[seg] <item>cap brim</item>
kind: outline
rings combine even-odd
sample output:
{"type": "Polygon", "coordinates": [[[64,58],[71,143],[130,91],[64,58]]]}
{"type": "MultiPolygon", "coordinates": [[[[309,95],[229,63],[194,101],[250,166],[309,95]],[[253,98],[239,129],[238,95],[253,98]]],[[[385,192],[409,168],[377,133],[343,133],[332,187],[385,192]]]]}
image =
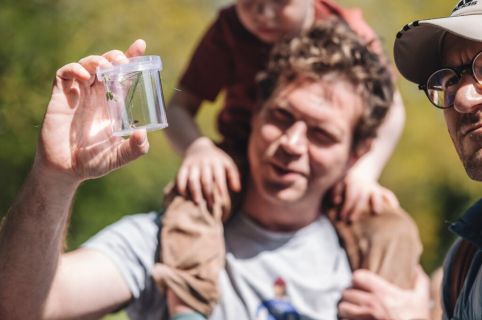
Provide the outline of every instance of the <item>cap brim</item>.
{"type": "Polygon", "coordinates": [[[424,83],[431,74],[442,67],[442,56],[441,52],[444,35],[448,32],[464,38],[476,41],[482,41],[482,29],[477,27],[482,23],[482,15],[468,15],[419,21],[407,26],[397,36],[394,46],[394,58],[397,66],[402,75],[410,81],[420,84],[424,83]]]}

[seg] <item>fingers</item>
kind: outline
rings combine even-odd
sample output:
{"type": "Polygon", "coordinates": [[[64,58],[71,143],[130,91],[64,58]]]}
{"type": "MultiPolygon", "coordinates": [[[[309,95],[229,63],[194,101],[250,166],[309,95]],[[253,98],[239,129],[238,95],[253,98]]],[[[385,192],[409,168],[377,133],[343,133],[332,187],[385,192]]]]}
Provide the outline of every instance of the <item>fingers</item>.
{"type": "Polygon", "coordinates": [[[375,192],[375,193],[370,194],[369,199],[370,206],[373,213],[378,215],[382,213],[383,207],[384,198],[383,197],[380,193],[375,192]]]}
{"type": "Polygon", "coordinates": [[[103,54],[102,56],[108,60],[108,61],[113,62],[117,64],[126,63],[128,62],[128,58],[126,57],[122,51],[118,50],[112,50],[103,54]]]}
{"type": "Polygon", "coordinates": [[[103,54],[104,57],[110,61],[114,62],[123,63],[127,62],[128,58],[143,55],[145,51],[146,47],[146,44],[144,40],[140,39],[138,39],[132,43],[126,51],[125,53],[119,50],[112,50],[107,52],[103,54]]]}
{"type": "Polygon", "coordinates": [[[379,296],[389,295],[394,290],[394,286],[390,283],[374,273],[363,269],[359,269],[361,270],[357,270],[353,273],[352,282],[353,288],[375,293],[379,296]]]}
{"type": "Polygon", "coordinates": [[[222,198],[226,198],[229,194],[227,185],[226,170],[227,170],[226,166],[227,165],[223,162],[216,164],[213,166],[214,180],[215,186],[218,191],[219,191],[222,198]]]}
{"type": "Polygon", "coordinates": [[[399,202],[397,198],[394,193],[390,190],[384,187],[377,184],[373,189],[370,195],[369,202],[373,213],[377,214],[381,214],[383,212],[383,208],[387,206],[387,205],[394,208],[399,208],[399,202]]]}
{"type": "Polygon", "coordinates": [[[190,170],[189,171],[189,175],[187,180],[188,188],[190,192],[194,202],[198,203],[198,204],[202,201],[203,197],[202,198],[201,180],[200,182],[201,175],[201,171],[199,167],[197,166],[191,166],[190,170]]]}
{"type": "MultiPolygon", "coordinates": [[[[367,312],[365,307],[352,304],[353,303],[344,302],[340,302],[338,306],[338,314],[339,318],[344,319],[355,319],[357,316],[366,315],[367,312]]],[[[367,319],[369,318],[364,318],[367,319]]]]}
{"type": "Polygon", "coordinates": [[[184,165],[184,163],[183,163],[180,168],[177,175],[176,180],[176,184],[178,192],[183,196],[186,197],[187,182],[189,173],[189,167],[184,165]]]}
{"type": "Polygon", "coordinates": [[[239,175],[236,168],[234,168],[227,166],[223,163],[215,162],[203,162],[199,164],[193,163],[195,161],[185,160],[178,173],[176,178],[177,186],[179,193],[184,196],[187,196],[187,190],[189,190],[193,201],[199,204],[205,199],[209,204],[212,204],[214,200],[214,192],[218,191],[222,199],[227,199],[229,196],[229,192],[227,182],[227,174],[236,181],[234,182],[234,186],[238,191],[240,188],[239,175]]]}
{"type": "Polygon", "coordinates": [[[232,162],[227,165],[226,170],[227,177],[230,189],[234,191],[235,192],[240,192],[241,190],[241,180],[239,175],[239,171],[237,167],[234,163],[235,162],[232,162]]]}
{"type": "Polygon", "coordinates": [[[90,73],[89,84],[89,85],[93,85],[95,81],[96,77],[96,75],[95,77],[97,67],[102,65],[109,64],[109,61],[104,57],[103,56],[91,55],[92,56],[85,57],[79,60],[79,63],[90,73]]]}
{"type": "Polygon", "coordinates": [[[368,203],[369,199],[369,194],[364,191],[360,191],[357,195],[352,195],[347,197],[348,199],[347,203],[349,206],[351,201],[353,204],[351,207],[345,214],[347,216],[347,220],[353,222],[353,221],[357,221],[367,210],[368,203]]]}
{"type": "Polygon", "coordinates": [[[91,55],[80,59],[78,63],[71,63],[62,67],[58,70],[56,75],[63,80],[75,80],[84,81],[90,79],[91,75],[94,75],[98,66],[112,62],[126,62],[128,57],[132,57],[144,54],[146,44],[144,40],[138,39],[128,48],[125,54],[119,50],[112,50],[105,53],[101,56],[97,55],[91,55]]]}
{"type": "Polygon", "coordinates": [[[353,273],[352,283],[353,288],[345,291],[342,298],[343,307],[340,303],[340,310],[343,310],[342,318],[357,319],[362,319],[357,316],[366,311],[371,315],[379,314],[372,319],[428,319],[429,310],[428,312],[430,282],[427,276],[420,267],[418,267],[416,276],[414,289],[404,290],[390,283],[379,276],[367,270],[358,270],[353,273]]]}
{"type": "Polygon", "coordinates": [[[342,319],[358,320],[394,320],[385,314],[388,313],[384,310],[383,306],[379,305],[366,306],[362,305],[362,306],[345,302],[341,302],[338,306],[338,317],[342,319]]]}
{"type": "Polygon", "coordinates": [[[64,66],[57,71],[56,76],[56,83],[63,83],[59,85],[65,89],[73,89],[78,90],[78,86],[71,81],[76,81],[79,83],[83,83],[87,85],[91,85],[95,80],[95,74],[97,66],[104,64],[108,62],[104,57],[93,55],[80,59],[78,63],[71,63],[64,66]]]}
{"type": "Polygon", "coordinates": [[[363,209],[366,208],[368,200],[367,190],[363,188],[360,184],[355,183],[352,181],[347,181],[343,196],[344,200],[343,205],[340,211],[340,219],[347,221],[354,221],[360,217],[363,212],[363,209]]]}
{"type": "Polygon", "coordinates": [[[89,79],[91,75],[90,74],[81,64],[77,63],[70,63],[62,67],[57,71],[56,76],[62,80],[67,81],[72,80],[85,81],[89,79]]]}
{"type": "Polygon", "coordinates": [[[352,304],[363,305],[370,305],[370,303],[373,299],[373,298],[372,294],[360,290],[352,289],[346,289],[343,293],[342,298],[341,300],[352,304]]]}
{"type": "Polygon", "coordinates": [[[83,58],[79,60],[79,64],[80,64],[92,75],[94,75],[97,67],[104,64],[108,64],[109,62],[107,59],[102,56],[95,55],[91,55],[83,58]]]}
{"type": "Polygon", "coordinates": [[[371,281],[376,280],[380,280],[378,276],[368,271],[362,270],[357,270],[353,276],[353,288],[345,290],[343,293],[341,301],[338,306],[339,316],[343,319],[392,319],[389,316],[389,311],[382,301],[383,297],[389,294],[385,287],[384,288],[385,283],[378,283],[371,287],[371,281]]]}
{"type": "Polygon", "coordinates": [[[179,193],[185,197],[187,190],[191,193],[192,200],[199,204],[206,199],[208,206],[213,204],[215,194],[225,201],[230,198],[228,186],[238,192],[241,188],[240,178],[238,170],[234,162],[230,156],[216,146],[208,138],[202,137],[191,144],[186,152],[185,158],[176,178],[177,186],[179,193]]]}
{"type": "Polygon", "coordinates": [[[382,187],[384,191],[383,196],[384,199],[393,207],[399,207],[400,205],[399,201],[395,194],[390,190],[386,188],[382,187]]]}
{"type": "Polygon", "coordinates": [[[345,319],[390,319],[388,312],[379,298],[370,293],[359,290],[352,289],[348,289],[343,292],[341,301],[338,306],[338,313],[340,318],[345,319]]]}
{"type": "Polygon", "coordinates": [[[205,199],[210,205],[213,202],[215,189],[219,191],[221,196],[228,194],[226,182],[226,178],[223,167],[219,165],[210,163],[209,162],[195,163],[195,160],[185,159],[176,177],[177,187],[180,194],[186,197],[188,190],[194,202],[199,204],[205,199]]]}
{"type": "Polygon", "coordinates": [[[209,164],[205,163],[202,168],[201,173],[201,182],[203,194],[204,194],[209,205],[213,203],[213,174],[211,166],[209,164]]]}
{"type": "Polygon", "coordinates": [[[145,41],[141,39],[137,39],[126,51],[125,55],[128,57],[133,57],[137,56],[144,55],[146,47],[146,45],[145,41]]]}

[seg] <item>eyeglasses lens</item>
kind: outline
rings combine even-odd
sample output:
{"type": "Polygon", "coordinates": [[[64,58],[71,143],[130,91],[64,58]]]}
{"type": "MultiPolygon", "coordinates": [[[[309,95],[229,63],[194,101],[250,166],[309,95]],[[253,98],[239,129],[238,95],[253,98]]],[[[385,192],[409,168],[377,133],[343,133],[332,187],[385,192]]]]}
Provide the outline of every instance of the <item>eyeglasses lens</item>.
{"type": "Polygon", "coordinates": [[[474,78],[480,83],[478,84],[482,84],[482,52],[480,52],[475,58],[473,64],[473,68],[474,78]]]}
{"type": "Polygon", "coordinates": [[[427,94],[431,102],[436,106],[440,108],[446,108],[451,106],[453,102],[458,83],[460,79],[456,72],[450,69],[442,69],[432,74],[427,83],[427,94]]]}
{"type": "MultiPolygon", "coordinates": [[[[454,102],[455,96],[460,79],[460,75],[455,70],[446,68],[437,71],[431,75],[427,82],[426,90],[428,98],[436,106],[440,108],[448,108],[452,106],[454,102]]],[[[471,67],[473,76],[478,83],[482,85],[482,52],[480,52],[474,59],[471,67]]]]}

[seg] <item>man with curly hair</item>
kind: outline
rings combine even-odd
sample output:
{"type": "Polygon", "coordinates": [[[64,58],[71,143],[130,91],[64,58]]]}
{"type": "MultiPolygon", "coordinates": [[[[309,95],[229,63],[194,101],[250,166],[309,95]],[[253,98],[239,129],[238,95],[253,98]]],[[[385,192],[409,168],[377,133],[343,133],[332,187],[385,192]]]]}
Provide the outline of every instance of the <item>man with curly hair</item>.
{"type": "MultiPolygon", "coordinates": [[[[254,241],[258,232],[296,232],[322,220],[334,230],[326,230],[310,227],[313,245],[321,249],[319,260],[323,267],[317,265],[314,272],[327,274],[331,280],[318,288],[321,292],[330,288],[339,293],[331,295],[320,294],[309,314],[328,320],[336,316],[336,303],[340,297],[341,290],[349,285],[353,270],[364,268],[376,273],[390,283],[405,289],[412,289],[420,252],[419,238],[416,228],[403,210],[386,205],[380,216],[372,217],[367,207],[365,218],[351,225],[341,221],[328,221],[326,217],[334,212],[327,203],[320,209],[320,201],[370,147],[372,141],[392,102],[394,88],[388,66],[364,46],[359,37],[342,22],[332,19],[315,25],[312,29],[292,39],[279,43],[273,48],[266,70],[258,75],[259,104],[252,122],[254,129],[250,137],[248,151],[250,174],[246,179],[246,191],[229,212],[230,202],[221,200],[199,205],[171,191],[163,220],[161,262],[154,266],[153,275],[161,289],[169,288],[169,307],[171,314],[187,314],[186,319],[193,317],[192,309],[199,312],[198,316],[221,313],[221,319],[243,313],[248,318],[253,318],[253,304],[270,301],[265,291],[276,278],[289,279],[287,287],[293,286],[302,291],[303,286],[291,273],[302,272],[308,256],[317,255],[302,246],[297,254],[289,259],[279,259],[286,247],[270,238],[254,241]],[[241,274],[228,272],[227,280],[213,272],[225,266],[226,270],[244,269],[247,262],[253,268],[250,272],[241,274]],[[255,294],[244,291],[242,283],[247,275],[256,278],[255,294]],[[226,296],[225,289],[237,300],[229,301],[232,307],[220,310],[216,307],[219,299],[223,302],[226,296]],[[326,249],[326,243],[337,239],[326,240],[335,229],[343,244],[326,249]],[[347,265],[339,264],[343,272],[324,261],[342,261],[330,258],[340,254],[345,257],[347,265]],[[246,220],[264,228],[260,230],[241,227],[246,220]],[[251,252],[248,257],[237,258],[238,250],[251,252]],[[225,218],[233,213],[224,226],[224,242],[221,216],[225,218]],[[258,279],[257,274],[267,273],[266,268],[271,271],[258,279]],[[242,307],[241,301],[248,301],[248,306],[242,307]],[[271,259],[275,267],[263,259],[271,259]],[[336,278],[342,273],[346,278],[336,278]],[[258,261],[257,256],[265,257],[258,261]]],[[[346,312],[351,317],[359,315],[351,309],[359,302],[349,299],[340,304],[341,312],[346,312]]],[[[302,279],[316,279],[315,275],[307,273],[302,279]]]]}
{"type": "MultiPolygon", "coordinates": [[[[114,50],[103,57],[90,56],[59,70],[52,97],[43,123],[35,164],[23,190],[12,207],[0,232],[0,319],[96,318],[124,307],[131,319],[165,319],[169,317],[166,293],[159,290],[151,274],[159,247],[159,233],[170,229],[171,240],[163,248],[186,268],[187,277],[171,276],[209,306],[218,293],[200,297],[203,287],[190,286],[189,277],[213,279],[220,296],[206,316],[211,319],[426,319],[427,283],[425,275],[416,268],[420,248],[416,228],[406,215],[388,212],[376,217],[370,216],[352,225],[353,229],[371,225],[372,235],[365,239],[344,238],[340,241],[327,209],[320,206],[320,201],[368,149],[377,129],[392,101],[393,85],[389,68],[369,51],[343,23],[332,21],[321,24],[293,39],[275,46],[267,71],[260,76],[260,105],[253,117],[248,149],[249,173],[243,199],[223,227],[221,220],[222,209],[217,200],[212,205],[191,203],[195,216],[184,214],[185,219],[173,219],[169,208],[190,204],[186,199],[174,198],[163,218],[157,213],[140,214],[127,217],[103,230],[79,249],[66,254],[59,254],[73,197],[81,181],[101,176],[147,152],[148,144],[145,134],[137,132],[128,140],[105,139],[102,144],[95,140],[103,137],[104,131],[95,136],[78,134],[84,139],[70,149],[71,141],[67,132],[71,127],[89,132],[90,128],[72,122],[91,117],[98,120],[101,109],[95,108],[102,95],[99,85],[89,74],[107,58],[114,60],[122,59],[122,55],[114,50]],[[348,241],[357,241],[368,250],[380,234],[380,241],[392,239],[380,253],[379,273],[384,273],[385,268],[398,265],[400,273],[414,275],[405,285],[415,289],[399,289],[369,270],[353,272],[353,260],[358,253],[349,252],[348,241]],[[399,251],[395,244],[412,246],[414,259],[398,256],[399,251]],[[385,294],[380,297],[374,287],[385,289],[385,294]]],[[[170,300],[183,299],[182,292],[168,283],[170,300]]],[[[176,314],[176,309],[170,316],[196,319],[205,317],[201,313],[176,314]]],[[[138,54],[143,51],[138,42],[127,53],[138,54]]],[[[162,275],[177,272],[163,263],[162,275]]],[[[337,230],[343,234],[343,224],[337,230]]]]}

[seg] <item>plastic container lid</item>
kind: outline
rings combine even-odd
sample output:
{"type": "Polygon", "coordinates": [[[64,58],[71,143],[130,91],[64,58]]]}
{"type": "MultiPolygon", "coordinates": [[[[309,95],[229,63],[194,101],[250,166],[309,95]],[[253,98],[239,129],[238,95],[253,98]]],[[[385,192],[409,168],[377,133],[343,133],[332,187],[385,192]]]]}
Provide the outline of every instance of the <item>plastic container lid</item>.
{"type": "Polygon", "coordinates": [[[102,80],[104,74],[123,74],[141,71],[150,70],[162,70],[162,62],[160,56],[139,56],[137,57],[129,58],[129,62],[124,64],[110,65],[105,65],[97,67],[96,72],[98,79],[102,80]]]}

